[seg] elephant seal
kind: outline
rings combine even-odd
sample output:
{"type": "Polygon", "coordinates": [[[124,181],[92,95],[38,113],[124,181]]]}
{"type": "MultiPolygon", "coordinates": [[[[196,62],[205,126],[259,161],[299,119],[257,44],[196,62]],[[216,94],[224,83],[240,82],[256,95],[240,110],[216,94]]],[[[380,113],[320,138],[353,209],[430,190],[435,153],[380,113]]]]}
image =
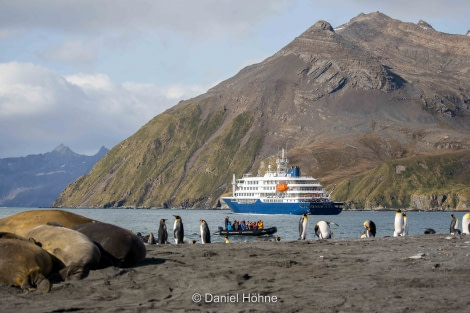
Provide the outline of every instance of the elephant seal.
{"type": "Polygon", "coordinates": [[[5,232],[0,232],[0,239],[11,239],[22,240],[27,241],[28,239],[22,236],[17,235],[13,233],[5,232]]]}
{"type": "Polygon", "coordinates": [[[85,235],[77,231],[67,228],[59,226],[41,225],[29,231],[24,237],[31,238],[40,243],[42,248],[57,258],[64,264],[64,268],[60,269],[59,273],[63,280],[81,279],[89,275],[89,269],[95,269],[98,265],[101,258],[101,254],[99,248],[85,235]]]}
{"type": "Polygon", "coordinates": [[[7,238],[7,236],[3,236],[0,240],[0,281],[10,285],[17,286],[23,289],[32,290],[36,288],[45,293],[50,291],[51,284],[47,277],[52,274],[55,268],[53,257],[46,251],[31,241],[21,239],[21,238],[7,238]]]}
{"type": "Polygon", "coordinates": [[[0,231],[14,233],[18,235],[23,236],[30,230],[36,226],[48,224],[56,224],[68,228],[72,228],[78,225],[86,223],[97,222],[86,217],[66,211],[60,210],[32,210],[18,213],[11,216],[0,219],[0,231]]]}
{"type": "Polygon", "coordinates": [[[146,256],[146,247],[140,238],[135,234],[128,230],[112,224],[98,222],[96,223],[89,223],[76,226],[74,229],[86,235],[100,248],[101,254],[101,258],[99,268],[103,268],[108,266],[129,267],[134,265],[139,262],[144,260],[146,256]]]}

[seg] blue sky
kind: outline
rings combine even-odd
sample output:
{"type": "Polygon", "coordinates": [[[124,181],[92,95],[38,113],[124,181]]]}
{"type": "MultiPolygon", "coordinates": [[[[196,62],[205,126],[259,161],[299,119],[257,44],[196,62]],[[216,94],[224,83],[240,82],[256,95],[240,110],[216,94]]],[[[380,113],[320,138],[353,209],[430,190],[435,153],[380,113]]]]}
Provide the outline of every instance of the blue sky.
{"type": "Polygon", "coordinates": [[[441,32],[464,35],[470,28],[470,0],[431,1],[427,0],[352,0],[348,1],[284,0],[185,0],[160,1],[126,0],[24,0],[6,1],[0,0],[0,158],[21,156],[48,152],[60,144],[66,145],[76,152],[90,155],[96,153],[101,146],[112,147],[131,135],[152,118],[180,101],[203,93],[220,82],[234,75],[245,66],[260,62],[275,53],[319,20],[326,20],[334,27],[340,26],[361,13],[380,11],[393,18],[412,23],[424,20],[441,32]]]}

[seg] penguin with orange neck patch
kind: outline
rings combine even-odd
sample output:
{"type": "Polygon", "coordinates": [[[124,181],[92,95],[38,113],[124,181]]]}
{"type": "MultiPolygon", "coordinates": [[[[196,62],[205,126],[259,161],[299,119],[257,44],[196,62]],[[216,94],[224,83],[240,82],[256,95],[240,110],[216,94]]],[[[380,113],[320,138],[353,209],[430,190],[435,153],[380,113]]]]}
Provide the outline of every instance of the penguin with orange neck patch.
{"type": "Polygon", "coordinates": [[[361,238],[368,238],[375,237],[376,233],[376,226],[374,222],[370,220],[365,220],[367,221],[364,221],[363,225],[365,229],[364,233],[361,236],[361,238]]]}
{"type": "Polygon", "coordinates": [[[176,245],[177,244],[183,244],[184,236],[184,229],[182,220],[180,216],[176,215],[174,215],[175,219],[174,223],[173,232],[176,245]]]}
{"type": "Polygon", "coordinates": [[[201,219],[200,222],[201,222],[200,226],[200,230],[201,244],[204,244],[211,243],[210,234],[209,228],[207,222],[203,219],[201,219]]]}

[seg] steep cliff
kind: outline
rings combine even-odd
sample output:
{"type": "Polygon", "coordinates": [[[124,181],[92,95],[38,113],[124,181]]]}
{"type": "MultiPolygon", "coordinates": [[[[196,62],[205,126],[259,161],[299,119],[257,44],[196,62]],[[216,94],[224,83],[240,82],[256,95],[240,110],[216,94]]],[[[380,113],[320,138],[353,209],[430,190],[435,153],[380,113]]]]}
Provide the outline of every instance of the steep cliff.
{"type": "MultiPolygon", "coordinates": [[[[356,175],[361,175],[397,160],[420,156],[425,159],[430,155],[459,153],[470,149],[470,37],[437,32],[425,23],[404,23],[380,13],[358,15],[348,23],[334,29],[327,21],[319,21],[281,50],[262,62],[245,68],[236,75],[197,97],[182,102],[151,120],[136,133],[116,146],[88,174],[67,187],[55,202],[56,206],[129,207],[214,207],[220,196],[229,192],[232,174],[254,173],[282,148],[287,148],[291,164],[300,165],[303,173],[311,174],[327,186],[357,181],[356,175]]],[[[336,199],[373,207],[375,196],[337,190],[336,199]]],[[[411,188],[403,192],[404,202],[393,202],[389,205],[411,205],[411,196],[416,192],[411,188]]],[[[462,163],[460,170],[468,170],[468,163],[462,163]]],[[[393,191],[380,191],[386,196],[393,191]]],[[[455,183],[449,179],[449,189],[455,183]]]]}

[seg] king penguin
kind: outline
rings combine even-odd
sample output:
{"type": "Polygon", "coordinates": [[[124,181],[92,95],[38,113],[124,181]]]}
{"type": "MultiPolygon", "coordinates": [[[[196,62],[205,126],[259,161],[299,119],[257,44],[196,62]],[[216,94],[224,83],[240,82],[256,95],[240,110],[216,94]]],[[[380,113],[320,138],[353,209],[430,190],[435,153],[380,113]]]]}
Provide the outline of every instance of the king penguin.
{"type": "Polygon", "coordinates": [[[324,221],[320,221],[316,223],[315,228],[315,235],[321,239],[328,239],[332,238],[332,235],[333,233],[330,228],[330,224],[334,224],[333,225],[339,226],[339,225],[333,222],[324,221]]]}
{"type": "Polygon", "coordinates": [[[225,235],[224,240],[225,238],[225,243],[230,243],[230,241],[228,235],[225,235]]]}
{"type": "Polygon", "coordinates": [[[174,215],[175,218],[173,230],[175,242],[177,244],[181,244],[183,243],[184,233],[184,229],[182,220],[180,216],[176,215],[174,215]]]}
{"type": "Polygon", "coordinates": [[[147,242],[147,244],[156,244],[156,241],[154,236],[152,232],[150,232],[149,235],[147,242]]]}
{"type": "Polygon", "coordinates": [[[304,213],[301,217],[299,223],[299,236],[298,240],[305,240],[307,235],[308,225],[308,214],[304,213]]]}
{"type": "Polygon", "coordinates": [[[211,243],[209,227],[205,220],[201,219],[200,222],[201,222],[200,227],[201,244],[211,243]]]}
{"type": "Polygon", "coordinates": [[[361,238],[366,238],[375,237],[376,233],[376,226],[374,222],[370,220],[365,220],[367,221],[364,221],[363,225],[365,229],[364,233],[362,234],[361,238]]]}
{"type": "Polygon", "coordinates": [[[168,233],[166,223],[165,224],[166,219],[160,219],[160,221],[158,233],[158,244],[167,244],[168,242],[168,233]]]}
{"type": "Polygon", "coordinates": [[[403,213],[403,231],[402,236],[408,236],[408,224],[407,217],[406,213],[403,213]]]}
{"type": "Polygon", "coordinates": [[[404,232],[405,227],[404,223],[404,219],[403,214],[401,211],[402,210],[397,210],[395,215],[394,228],[394,232],[393,236],[395,237],[402,236],[404,232]]]}
{"type": "Polygon", "coordinates": [[[462,221],[462,233],[465,234],[470,234],[470,213],[467,213],[463,216],[462,221]]]}
{"type": "Polygon", "coordinates": [[[450,234],[454,235],[461,234],[461,230],[455,227],[458,227],[458,218],[455,217],[454,214],[451,214],[451,218],[452,220],[450,224],[450,234]]]}

